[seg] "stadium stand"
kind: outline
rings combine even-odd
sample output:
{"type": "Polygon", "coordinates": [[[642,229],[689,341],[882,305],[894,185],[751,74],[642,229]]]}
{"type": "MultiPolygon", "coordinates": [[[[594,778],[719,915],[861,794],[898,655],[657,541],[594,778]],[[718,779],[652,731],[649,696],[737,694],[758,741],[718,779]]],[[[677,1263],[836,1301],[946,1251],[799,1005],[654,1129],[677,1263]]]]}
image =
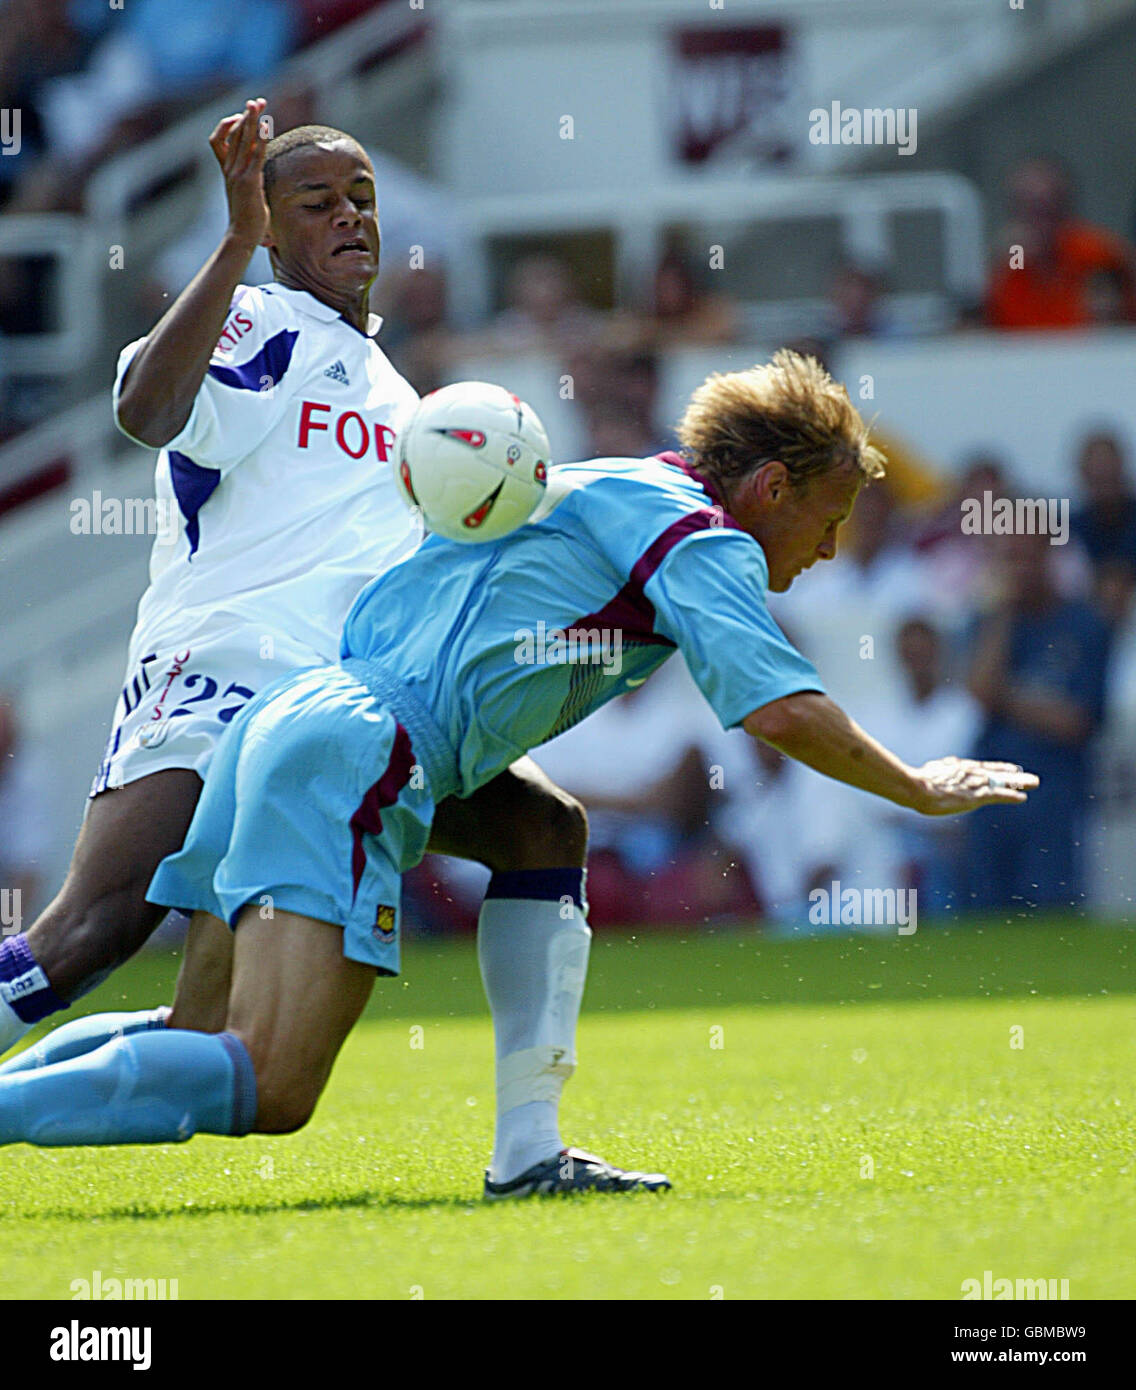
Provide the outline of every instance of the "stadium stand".
{"type": "MultiPolygon", "coordinates": [[[[119,347],[146,328],[175,287],[168,254],[216,195],[207,131],[260,80],[283,126],[314,118],[351,129],[381,156],[409,211],[388,229],[376,307],[388,317],[382,340],[420,390],[460,376],[505,381],[542,413],[559,457],[666,448],[682,402],[708,371],[746,367],[790,339],[817,338],[837,374],[910,466],[911,492],[895,493],[890,539],[900,571],[927,581],[924,611],[896,611],[877,635],[881,720],[902,695],[901,658],[891,642],[906,618],[927,618],[944,643],[944,681],[964,689],[968,623],[989,599],[984,559],[964,603],[945,611],[942,574],[925,543],[934,510],[980,452],[1004,460],[1008,489],[1092,503],[1078,458],[1087,435],[1114,435],[1122,459],[1136,442],[1136,404],[1131,397],[1131,234],[1136,187],[1119,139],[1111,151],[1055,134],[1036,96],[1096,63],[1136,56],[1136,6],[1126,0],[1072,0],[1015,14],[976,0],[929,0],[900,22],[884,0],[804,0],[792,10],[760,0],[731,7],[734,47],[720,53],[690,40],[689,6],[671,3],[438,3],[425,12],[402,3],[303,3],[267,6],[275,27],[269,72],[232,67],[223,45],[204,53],[175,101],[154,110],[141,75],[122,132],[93,159],[51,148],[47,97],[27,98],[27,147],[9,170],[0,225],[0,420],[8,442],[0,448],[0,686],[12,692],[26,738],[51,763],[51,802],[64,808],[40,875],[59,877],[101,747],[152,537],[145,534],[75,534],[75,503],[148,496],[153,459],[116,433],[108,405],[111,368],[119,347]],[[1103,229],[1111,257],[1088,262],[1075,336],[1019,331],[1010,342],[982,321],[988,285],[1001,279],[1020,211],[1006,201],[1024,162],[1051,147],[1070,170],[1079,216],[1103,229]],[[846,110],[868,102],[918,110],[920,157],[862,145],[810,144],[802,133],[836,93],[846,110]],[[409,269],[422,222],[447,226],[409,269]],[[988,125],[991,110],[1021,114],[1012,138],[988,125]],[[767,129],[796,131],[797,156],[788,158],[767,129]],[[545,267],[518,293],[517,270],[537,260],[545,267]],[[50,203],[46,169],[68,196],[50,203]],[[854,11],[859,39],[838,45],[854,11]],[[669,277],[677,307],[659,307],[669,277]]],[[[1113,710],[1097,742],[1099,804],[1089,834],[1089,895],[1103,907],[1122,911],[1136,885],[1116,850],[1136,833],[1136,776],[1131,755],[1131,596],[1136,559],[1125,528],[1105,558],[1074,538],[1055,566],[1068,597],[1096,601],[1114,630],[1113,710]]],[[[69,58],[43,81],[98,77],[105,31],[82,28],[89,6],[50,6],[69,58]]],[[[854,552],[832,565],[830,624],[855,623],[867,581],[854,552]]],[[[865,662],[816,634],[813,655],[833,684],[866,680],[865,662]]],[[[12,76],[28,6],[8,0],[16,24],[0,47],[0,86],[10,107],[26,100],[12,76]]],[[[802,888],[762,882],[762,866],[733,844],[755,897],[772,909],[802,888]]],[[[789,786],[774,763],[757,771],[773,802],[816,793],[789,786]]],[[[748,794],[733,807],[735,823],[761,827],[763,813],[748,794]]],[[[805,642],[807,587],[795,631],[793,593],[782,618],[805,642]]],[[[728,798],[706,813],[721,844],[728,798]]]]}

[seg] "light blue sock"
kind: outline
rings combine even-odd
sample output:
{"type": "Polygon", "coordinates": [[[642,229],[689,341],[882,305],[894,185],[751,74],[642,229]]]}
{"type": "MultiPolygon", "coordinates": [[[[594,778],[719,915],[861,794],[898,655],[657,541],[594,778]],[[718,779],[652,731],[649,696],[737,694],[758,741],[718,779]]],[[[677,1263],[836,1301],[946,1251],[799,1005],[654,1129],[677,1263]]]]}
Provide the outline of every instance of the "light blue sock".
{"type": "Polygon", "coordinates": [[[0,1065],[0,1077],[24,1071],[37,1069],[83,1055],[114,1039],[134,1033],[163,1027],[170,1011],[167,1005],[156,1009],[139,1012],[109,1012],[91,1015],[71,1021],[56,1028],[37,1043],[0,1065]]]}
{"type": "Polygon", "coordinates": [[[120,1038],[72,1060],[0,1078],[0,1145],[23,1142],[46,1146],[181,1142],[199,1132],[241,1136],[251,1129],[256,1115],[256,1081],[252,1061],[242,1042],[229,1032],[213,1035],[165,1027],[120,1038]]]}

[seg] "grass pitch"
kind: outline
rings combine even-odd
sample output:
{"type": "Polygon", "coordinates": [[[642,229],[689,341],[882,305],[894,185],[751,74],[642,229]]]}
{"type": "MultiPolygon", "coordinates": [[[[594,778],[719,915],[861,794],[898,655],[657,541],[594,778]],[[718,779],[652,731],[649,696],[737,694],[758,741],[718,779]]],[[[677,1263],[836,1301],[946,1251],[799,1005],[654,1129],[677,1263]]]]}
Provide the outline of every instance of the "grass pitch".
{"type": "MultiPolygon", "coordinates": [[[[176,1278],[180,1298],[959,1298],[966,1278],[1067,1278],[1073,1299],[1136,1297],[1136,1142],[1132,1082],[1136,1067],[1136,929],[1052,921],[920,930],[917,936],[769,941],[750,933],[596,937],[579,1043],[581,1066],[565,1097],[565,1136],[619,1163],[667,1170],[676,1186],[670,1194],[485,1204],[479,1198],[493,1115],[491,1034],[471,943],[410,943],[401,980],[380,981],[310,1126],[285,1138],[197,1138],[182,1146],[82,1150],[6,1148],[0,1197],[0,1263],[5,1297],[70,1298],[72,1279],[176,1278]]],[[[83,1002],[82,1010],[147,1006],[169,996],[176,960],[151,952],[83,1002]]]]}

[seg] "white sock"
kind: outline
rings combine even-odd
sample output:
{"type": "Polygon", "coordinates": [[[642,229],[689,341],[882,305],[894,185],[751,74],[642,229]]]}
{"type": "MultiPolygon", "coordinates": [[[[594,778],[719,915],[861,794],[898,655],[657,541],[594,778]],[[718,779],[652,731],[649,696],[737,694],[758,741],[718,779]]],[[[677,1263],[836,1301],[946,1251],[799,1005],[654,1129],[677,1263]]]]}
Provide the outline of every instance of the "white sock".
{"type": "Polygon", "coordinates": [[[478,952],[483,982],[493,1017],[496,1047],[497,1125],[489,1178],[495,1182],[509,1181],[533,1165],[557,1155],[563,1147],[558,1124],[559,1101],[563,1085],[575,1069],[575,1030],[585,983],[591,934],[581,907],[563,894],[555,899],[487,896],[479,917],[478,952]]]}
{"type": "Polygon", "coordinates": [[[0,997],[0,1057],[27,1033],[33,1025],[24,1022],[4,999],[0,997]]]}

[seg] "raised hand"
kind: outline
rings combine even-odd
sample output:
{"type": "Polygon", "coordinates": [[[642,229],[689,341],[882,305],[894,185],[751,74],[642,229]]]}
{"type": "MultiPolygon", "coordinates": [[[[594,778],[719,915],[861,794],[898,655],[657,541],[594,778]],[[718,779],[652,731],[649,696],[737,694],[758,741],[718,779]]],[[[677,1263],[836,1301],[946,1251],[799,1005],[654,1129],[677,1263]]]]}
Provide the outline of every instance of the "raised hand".
{"type": "Polygon", "coordinates": [[[229,208],[229,235],[252,249],[261,244],[269,224],[269,212],[263,189],[263,170],[266,142],[260,134],[260,120],[267,104],[264,98],[246,101],[244,112],[221,119],[208,139],[223,174],[229,208]]]}
{"type": "Polygon", "coordinates": [[[1039,778],[1016,764],[948,757],[928,762],[917,771],[924,784],[924,794],[917,809],[925,814],[936,815],[956,814],[995,804],[1014,804],[1026,802],[1028,790],[1039,786],[1039,778]]]}

